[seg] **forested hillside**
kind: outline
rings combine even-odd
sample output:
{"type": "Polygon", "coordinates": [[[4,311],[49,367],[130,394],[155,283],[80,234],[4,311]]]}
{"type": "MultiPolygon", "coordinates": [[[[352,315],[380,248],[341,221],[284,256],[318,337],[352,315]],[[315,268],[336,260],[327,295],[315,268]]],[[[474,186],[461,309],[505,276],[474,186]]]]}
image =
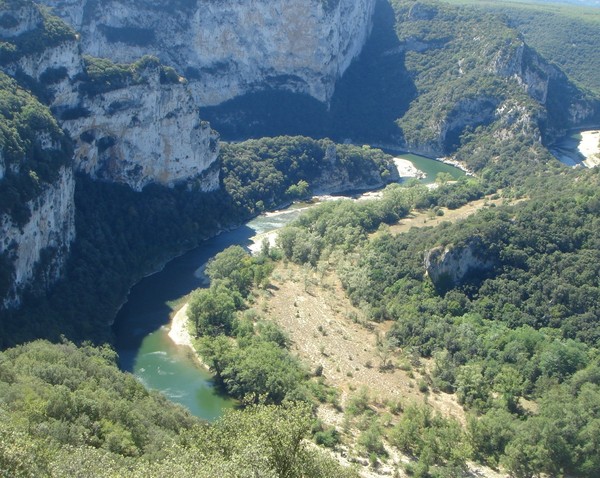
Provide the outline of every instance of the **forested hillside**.
{"type": "MultiPolygon", "coordinates": [[[[0,477],[89,476],[358,477],[349,462],[356,461],[372,474],[441,478],[468,476],[483,465],[518,478],[567,475],[589,478],[600,476],[600,175],[597,169],[569,169],[553,158],[545,145],[571,128],[600,120],[596,11],[485,2],[457,6],[430,0],[382,0],[377,3],[372,34],[359,57],[339,80],[329,104],[267,84],[248,86],[246,93],[225,103],[197,110],[228,138],[243,141],[208,145],[218,158],[203,174],[168,184],[148,183],[138,189],[78,172],[75,187],[67,238],[26,263],[49,264],[60,248],[65,259],[59,281],[49,288],[49,275],[38,271],[22,295],[22,306],[1,311],[0,322],[0,477]],[[205,268],[212,285],[191,294],[188,305],[193,344],[222,392],[239,400],[240,408],[212,424],[203,423],[118,369],[110,324],[133,284],[175,256],[259,214],[318,193],[381,188],[397,179],[391,156],[372,146],[351,143],[383,144],[436,156],[449,156],[471,172],[455,181],[442,173],[431,188],[414,181],[386,186],[377,200],[329,202],[313,208],[279,233],[276,247],[267,242],[255,257],[237,246],[218,254],[205,268]],[[310,368],[269,305],[287,278],[315,301],[338,295],[327,307],[336,319],[306,332],[320,362],[310,368]],[[355,344],[360,353],[376,350],[363,364],[347,353],[348,372],[329,368],[324,338],[331,333],[355,344]],[[364,367],[384,382],[402,376],[393,399],[345,382],[332,382],[332,375],[359,376],[364,367]],[[397,229],[415,218],[421,223],[413,229],[397,229]],[[355,336],[337,328],[351,322],[355,336]],[[468,214],[451,216],[451,211],[470,208],[468,214]]],[[[15,13],[34,5],[26,0],[1,0],[0,77],[0,218],[20,235],[27,231],[33,239],[58,221],[39,219],[35,229],[24,227],[39,205],[36,201],[72,164],[74,140],[109,151],[115,138],[85,131],[73,139],[60,128],[61,121],[92,117],[80,101],[144,85],[168,99],[187,82],[173,69],[148,56],[130,64],[79,55],[78,34],[44,9],[35,8],[34,28],[22,33],[15,13]],[[38,79],[24,73],[22,60],[33,52],[40,55],[67,42],[73,47],[70,59],[80,72],[62,93],[69,108],[49,108],[57,93],[45,87],[68,80],[57,61],[38,79]],[[158,75],[152,82],[141,77],[147,66],[158,75]]],[[[5,238],[0,259],[0,300],[9,293],[18,275],[11,261],[19,241],[5,238]]],[[[111,100],[106,117],[129,111],[126,99],[111,100]]],[[[289,319],[300,323],[302,301],[298,293],[287,298],[295,311],[289,319]]],[[[109,175],[122,158],[112,149],[101,171],[109,175]]],[[[215,134],[192,107],[193,129],[215,134]]],[[[178,103],[160,118],[171,122],[187,105],[178,103]]],[[[126,131],[141,122],[136,115],[124,114],[126,131]]],[[[328,0],[317,8],[332,12],[340,3],[328,0]]]]}
{"type": "MultiPolygon", "coordinates": [[[[545,178],[530,182],[529,198],[512,207],[489,208],[458,224],[447,223],[435,228],[421,228],[397,235],[382,230],[367,240],[364,234],[378,225],[378,216],[358,205],[345,204],[344,217],[362,218],[352,247],[335,239],[346,236],[339,221],[342,206],[324,206],[280,233],[280,244],[286,259],[301,263],[316,259],[295,253],[310,244],[320,244],[316,254],[321,262],[341,250],[344,258],[336,267],[349,298],[373,321],[393,321],[388,337],[395,348],[433,361],[427,380],[434,393],[452,393],[470,414],[463,439],[471,445],[469,457],[494,465],[503,465],[515,476],[524,477],[563,471],[590,478],[600,473],[599,450],[593,437],[599,422],[598,350],[600,337],[597,305],[599,297],[598,178],[597,171],[565,175],[548,172],[545,178]]],[[[412,455],[435,475],[434,468],[448,463],[449,457],[409,432],[410,426],[436,427],[435,423],[417,425],[419,418],[406,416],[399,429],[382,429],[389,442],[412,455]]]]}
{"type": "Polygon", "coordinates": [[[67,266],[65,279],[48,294],[34,287],[27,292],[24,309],[2,312],[0,343],[5,346],[36,337],[58,338],[61,334],[76,340],[86,339],[111,340],[108,326],[134,281],[154,270],[167,259],[189,249],[222,230],[236,225],[264,211],[310,195],[313,189],[326,188],[359,189],[379,187],[393,179],[389,156],[376,149],[339,145],[327,140],[316,141],[305,137],[269,138],[224,146],[219,163],[222,186],[217,192],[201,193],[195,185],[181,185],[173,189],[151,184],[138,194],[126,186],[94,181],[84,175],[79,175],[75,193],[77,239],[67,266]]]}
{"type": "Polygon", "coordinates": [[[583,87],[600,94],[600,73],[599,69],[600,59],[597,46],[600,39],[600,11],[596,8],[587,8],[567,6],[549,2],[543,4],[535,3],[504,1],[493,1],[445,0],[451,3],[461,4],[499,14],[508,19],[508,24],[523,34],[527,43],[534,48],[548,60],[557,65],[574,81],[583,87]]]}
{"type": "Polygon", "coordinates": [[[117,370],[115,353],[108,347],[77,346],[67,342],[59,344],[37,341],[0,353],[0,394],[2,398],[0,409],[0,476],[8,478],[43,477],[160,477],[164,476],[197,477],[272,476],[351,477],[356,476],[352,471],[343,469],[328,456],[302,442],[310,428],[310,409],[300,404],[277,408],[262,405],[231,413],[213,425],[208,426],[156,393],[150,393],[134,378],[117,370]]]}

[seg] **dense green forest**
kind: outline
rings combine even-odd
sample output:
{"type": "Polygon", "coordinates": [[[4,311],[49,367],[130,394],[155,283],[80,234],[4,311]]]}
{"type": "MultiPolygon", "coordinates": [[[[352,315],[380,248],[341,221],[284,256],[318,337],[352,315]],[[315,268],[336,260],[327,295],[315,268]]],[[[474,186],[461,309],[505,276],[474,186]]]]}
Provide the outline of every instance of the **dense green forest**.
{"type": "Polygon", "coordinates": [[[249,476],[274,477],[355,477],[355,472],[340,467],[333,459],[302,441],[310,432],[310,406],[289,404],[281,407],[258,405],[230,413],[210,426],[189,415],[187,411],[169,402],[160,394],[148,392],[133,376],[117,371],[115,353],[108,347],[94,348],[88,345],[78,347],[68,342],[53,345],[42,340],[0,352],[0,421],[0,476],[9,478],[86,476],[91,477],[235,477],[249,476]]]}
{"type": "MultiPolygon", "coordinates": [[[[320,243],[319,257],[324,259],[336,251],[344,251],[344,260],[336,267],[349,297],[374,321],[391,320],[395,322],[388,336],[395,346],[434,360],[435,366],[430,377],[432,389],[452,393],[471,414],[463,440],[470,442],[472,457],[494,466],[501,463],[515,476],[524,477],[565,472],[590,477],[600,474],[600,450],[594,437],[600,422],[598,353],[600,345],[600,330],[597,306],[600,296],[599,271],[598,172],[547,172],[543,180],[532,181],[528,199],[510,207],[489,208],[457,224],[447,223],[439,227],[415,229],[399,236],[382,231],[368,241],[365,234],[378,225],[378,216],[360,204],[323,205],[281,232],[279,241],[285,258],[302,263],[310,259],[294,252],[308,243],[320,243]],[[426,273],[425,254],[437,247],[460,251],[470,247],[475,255],[485,259],[485,266],[477,264],[455,283],[442,280],[435,282],[426,273]],[[359,225],[355,241],[342,244],[336,239],[347,235],[341,230],[348,221],[338,222],[342,210],[359,225]],[[528,401],[537,403],[535,412],[524,404],[528,401]]],[[[428,446],[415,434],[403,437],[398,446],[428,465],[437,461],[422,450],[428,446]]],[[[411,423],[399,427],[416,427],[422,415],[415,412],[411,423]]],[[[390,442],[399,441],[396,429],[389,431],[390,442]]],[[[435,422],[425,421],[425,428],[435,427],[435,422]]]]}

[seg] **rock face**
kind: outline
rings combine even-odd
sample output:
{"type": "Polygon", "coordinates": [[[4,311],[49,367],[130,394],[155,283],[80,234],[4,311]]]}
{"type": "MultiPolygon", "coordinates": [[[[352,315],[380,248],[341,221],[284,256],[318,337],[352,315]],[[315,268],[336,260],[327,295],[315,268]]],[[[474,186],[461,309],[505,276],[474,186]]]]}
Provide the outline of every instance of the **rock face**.
{"type": "Polygon", "coordinates": [[[83,51],[87,54],[123,62],[131,62],[146,54],[158,55],[161,61],[175,68],[189,79],[197,101],[201,106],[216,105],[242,94],[266,88],[273,88],[308,94],[323,102],[328,102],[332,95],[336,81],[360,52],[370,31],[375,0],[231,0],[224,2],[209,0],[147,0],[99,2],[95,0],[44,0],[55,12],[81,32],[83,51]]]}
{"type": "MultiPolygon", "coordinates": [[[[102,94],[83,97],[77,107],[83,116],[63,120],[63,125],[76,141],[75,162],[76,168],[94,178],[123,183],[138,191],[148,184],[156,183],[171,187],[176,183],[199,177],[216,161],[218,154],[218,135],[207,122],[202,121],[189,91],[184,84],[161,84],[159,67],[151,66],[142,71],[143,80],[138,84],[106,92],[102,94]]],[[[204,191],[215,187],[215,181],[208,181],[204,191]]]]}
{"type": "Polygon", "coordinates": [[[12,265],[11,285],[1,304],[4,307],[14,307],[20,305],[20,294],[35,276],[36,281],[41,281],[35,285],[43,289],[56,281],[60,276],[72,242],[75,236],[74,179],[72,169],[67,167],[61,167],[57,181],[47,186],[39,196],[27,203],[31,216],[24,226],[20,227],[13,222],[9,215],[0,215],[0,230],[2,234],[0,244],[0,254],[5,254],[12,265]]]}
{"type": "Polygon", "coordinates": [[[366,167],[361,168],[360,174],[352,173],[340,163],[338,156],[336,145],[332,143],[327,147],[324,160],[325,164],[320,176],[315,180],[311,186],[314,194],[335,194],[350,191],[354,191],[375,189],[400,179],[397,168],[392,163],[388,164],[387,173],[382,176],[382,172],[373,164],[370,170],[366,167]]]}
{"type": "MultiPolygon", "coordinates": [[[[193,179],[205,190],[218,188],[218,170],[209,167],[218,157],[218,136],[200,116],[188,87],[174,79],[163,81],[163,70],[157,61],[147,61],[141,69],[135,83],[107,89],[100,94],[91,94],[84,86],[89,83],[79,45],[74,33],[61,26],[57,35],[44,13],[33,2],[14,0],[0,6],[0,40],[6,42],[10,54],[0,58],[0,70],[8,75],[39,82],[52,110],[74,141],[75,161],[65,158],[67,141],[48,109],[3,76],[3,93],[12,96],[6,107],[15,110],[35,137],[16,138],[24,153],[18,155],[12,139],[0,135],[0,181],[11,181],[12,187],[33,190],[16,217],[9,212],[0,215],[0,309],[19,306],[24,288],[34,284],[37,289],[44,290],[60,276],[75,237],[74,174],[73,167],[96,178],[127,184],[138,191],[150,182],[171,186],[178,182],[193,179]],[[63,156],[63,165],[49,178],[39,181],[29,160],[44,161],[57,155],[63,156]],[[37,112],[28,119],[24,112],[29,108],[37,112]],[[32,178],[38,181],[36,187],[30,184],[32,178]]],[[[12,130],[20,132],[23,125],[14,126],[11,111],[5,118],[12,130]]]]}
{"type": "Polygon", "coordinates": [[[554,117],[559,117],[563,129],[579,125],[589,119],[595,114],[597,105],[585,97],[560,69],[550,64],[529,47],[521,39],[497,51],[490,66],[490,72],[503,77],[515,79],[522,88],[540,105],[546,108],[548,113],[548,118],[551,122],[554,117]]]}
{"type": "Polygon", "coordinates": [[[477,16],[472,12],[466,15],[458,9],[440,3],[415,1],[417,2],[397,2],[396,12],[400,20],[397,29],[403,48],[407,53],[409,70],[414,61],[415,83],[420,94],[399,123],[404,133],[407,149],[431,156],[441,156],[454,153],[460,147],[462,134],[467,127],[500,130],[498,134],[505,138],[525,131],[541,142],[562,134],[566,128],[573,127],[593,119],[599,108],[598,102],[577,88],[560,69],[548,63],[526,44],[521,36],[498,18],[482,14],[477,16]]]}
{"type": "MultiPolygon", "coordinates": [[[[514,81],[538,104],[537,110],[512,98],[504,98],[487,94],[472,95],[457,99],[451,108],[441,117],[435,118],[431,125],[433,140],[407,144],[411,150],[430,156],[441,156],[453,150],[453,146],[466,126],[487,125],[498,121],[506,135],[512,127],[513,131],[534,133],[543,124],[546,134],[550,137],[563,134],[566,129],[583,123],[593,117],[596,111],[595,105],[583,96],[561,71],[544,60],[521,41],[494,52],[487,72],[514,81]]],[[[537,133],[540,143],[543,138],[537,133]]]]}
{"type": "Polygon", "coordinates": [[[0,10],[0,36],[4,38],[14,38],[37,28],[42,24],[43,18],[39,10],[34,8],[25,2],[20,4],[10,5],[0,10]]]}
{"type": "Polygon", "coordinates": [[[485,256],[485,251],[481,239],[476,237],[468,240],[462,245],[456,246],[437,247],[429,251],[425,254],[424,263],[425,269],[427,274],[437,288],[442,290],[446,290],[456,285],[461,284],[463,280],[472,274],[491,270],[496,263],[494,259],[485,256]]]}
{"type": "MultiPolygon", "coordinates": [[[[7,54],[4,58],[0,57],[0,69],[8,75],[29,78],[33,81],[39,81],[48,97],[53,97],[53,102],[59,104],[75,101],[76,91],[72,85],[74,78],[83,71],[83,64],[78,41],[74,30],[64,27],[59,34],[49,34],[45,23],[47,18],[33,2],[24,0],[13,0],[0,7],[0,39],[13,47],[15,51],[14,55],[7,54]]],[[[11,51],[8,47],[7,53],[11,51]]]]}
{"type": "MultiPolygon", "coordinates": [[[[138,191],[148,184],[156,183],[168,186],[201,176],[218,157],[218,135],[201,119],[199,110],[187,85],[176,81],[161,82],[161,68],[157,61],[149,61],[134,84],[125,84],[98,94],[86,94],[82,84],[87,81],[79,44],[74,35],[50,46],[32,49],[13,61],[0,65],[10,76],[25,75],[46,85],[51,98],[51,106],[64,128],[68,130],[75,142],[75,168],[95,178],[126,184],[138,191]]],[[[0,31],[0,38],[18,42],[21,35],[40,34],[44,28],[44,21],[39,9],[29,2],[23,2],[22,8],[9,10],[0,15],[10,15],[10,31],[0,31]]],[[[206,189],[214,188],[217,181],[202,181],[206,189]]]]}

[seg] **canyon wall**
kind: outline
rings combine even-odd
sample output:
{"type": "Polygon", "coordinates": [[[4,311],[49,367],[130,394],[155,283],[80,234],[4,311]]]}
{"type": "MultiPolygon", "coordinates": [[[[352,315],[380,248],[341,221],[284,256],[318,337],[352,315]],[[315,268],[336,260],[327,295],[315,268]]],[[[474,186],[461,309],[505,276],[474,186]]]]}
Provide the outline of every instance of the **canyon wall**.
{"type": "Polygon", "coordinates": [[[216,105],[248,92],[272,88],[307,94],[325,103],[330,100],[337,80],[360,53],[370,32],[375,0],[233,0],[225,2],[210,0],[167,1],[153,0],[121,1],[70,0],[56,1],[45,0],[46,4],[81,33],[81,43],[84,53],[99,57],[107,57],[120,62],[131,62],[146,54],[155,55],[164,63],[173,67],[188,79],[196,100],[201,106],[216,105]]]}

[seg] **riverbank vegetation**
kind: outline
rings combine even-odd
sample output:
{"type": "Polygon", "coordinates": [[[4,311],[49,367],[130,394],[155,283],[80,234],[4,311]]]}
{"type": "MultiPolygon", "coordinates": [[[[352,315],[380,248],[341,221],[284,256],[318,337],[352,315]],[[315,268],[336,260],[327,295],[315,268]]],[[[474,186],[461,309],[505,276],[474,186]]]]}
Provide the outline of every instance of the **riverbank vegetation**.
{"type": "MultiPolygon", "coordinates": [[[[267,246],[254,258],[237,246],[216,256],[206,269],[212,286],[192,294],[189,310],[198,351],[224,391],[240,400],[243,406],[209,427],[117,370],[115,354],[107,347],[95,348],[83,341],[111,342],[108,324],[134,282],[184,250],[261,212],[309,195],[320,188],[374,187],[390,180],[389,156],[374,148],[335,144],[329,140],[284,136],[224,145],[218,162],[207,174],[220,173],[220,190],[204,194],[195,184],[177,185],[172,189],[151,185],[139,193],[118,185],[76,178],[77,235],[63,281],[47,292],[36,281],[25,294],[22,310],[5,312],[0,323],[0,347],[4,348],[43,336],[60,343],[34,342],[0,352],[0,476],[198,476],[333,477],[356,476],[307,443],[308,437],[342,455],[349,449],[374,470],[388,462],[392,471],[423,478],[464,476],[474,460],[517,477],[571,475],[589,478],[600,476],[600,309],[600,176],[597,170],[571,171],[554,160],[543,144],[555,131],[569,127],[568,103],[591,98],[566,80],[553,85],[544,104],[527,94],[504,62],[520,45],[519,34],[496,17],[429,1],[393,0],[379,3],[375,41],[342,81],[325,120],[323,105],[271,91],[256,94],[247,108],[260,111],[281,130],[308,129],[317,136],[364,137],[450,153],[477,174],[454,182],[440,176],[435,190],[415,183],[389,186],[376,201],[328,203],[313,209],[279,234],[278,249],[267,246]],[[341,296],[338,314],[361,330],[346,334],[338,323],[314,323],[308,339],[320,361],[336,354],[325,346],[333,333],[342,341],[357,340],[357,346],[336,366],[302,362],[286,329],[272,321],[264,297],[277,296],[272,277],[291,265],[304,293],[318,301],[319,287],[341,296]],[[484,197],[524,199],[513,206],[494,203],[466,220],[394,233],[393,225],[414,211],[435,217],[484,197]],[[357,380],[365,369],[397,387],[395,399],[385,399],[340,377],[357,380]],[[284,113],[272,116],[272,102],[282,98],[284,113]],[[338,390],[329,382],[334,375],[342,385],[338,390]],[[60,335],[83,343],[78,348],[60,335]]],[[[40,176],[65,159],[30,147],[27,137],[39,124],[64,139],[48,110],[0,73],[0,137],[4,161],[17,149],[28,171],[23,183],[12,185],[9,172],[2,181],[1,207],[23,223],[23,204],[40,176]]],[[[92,58],[85,63],[91,95],[134,81],[156,60],[147,58],[132,68],[92,58]]],[[[559,31],[574,30],[580,43],[587,30],[556,16],[530,23],[521,12],[504,11],[515,23],[540,38],[539,50],[555,47],[538,32],[543,21],[553,21],[559,31]]],[[[593,91],[594,61],[578,69],[583,47],[571,56],[562,35],[553,61],[580,72],[577,81],[593,91]]],[[[293,299],[287,320],[298,323],[306,311],[293,299]]],[[[1,257],[0,288],[13,278],[5,257],[1,257]]],[[[25,52],[14,42],[3,42],[7,60],[25,52]]],[[[73,31],[60,28],[48,41],[71,41],[73,31]]],[[[165,81],[179,81],[172,70],[164,70],[165,81]]],[[[24,37],[22,45],[39,45],[39,31],[31,42],[24,37]]],[[[523,55],[531,60],[535,51],[524,46],[523,55]]],[[[61,78],[62,70],[48,73],[61,78]]]]}
{"type": "MultiPolygon", "coordinates": [[[[225,145],[218,161],[213,167],[218,168],[222,187],[216,192],[204,193],[180,184],[173,189],[151,184],[138,193],[123,185],[94,181],[84,175],[78,175],[75,192],[77,241],[73,245],[64,280],[47,293],[34,285],[25,293],[24,308],[18,311],[2,311],[0,323],[0,346],[6,346],[37,337],[56,339],[63,335],[75,340],[92,339],[102,342],[110,339],[107,323],[116,313],[132,284],[142,276],[155,270],[168,259],[189,249],[222,230],[237,226],[265,209],[288,203],[320,187],[326,188],[331,180],[336,187],[346,185],[350,188],[371,187],[382,184],[391,178],[391,157],[377,149],[338,145],[328,140],[315,140],[303,137],[278,137],[225,145]]],[[[5,177],[1,184],[7,187],[13,184],[5,177]]]]}
{"type": "Polygon", "coordinates": [[[88,345],[77,347],[71,343],[51,344],[43,340],[0,352],[0,476],[14,478],[87,476],[112,478],[121,477],[234,477],[251,475],[269,477],[357,477],[351,469],[343,469],[330,457],[311,446],[304,440],[310,431],[310,407],[290,404],[282,407],[256,405],[241,411],[232,411],[210,426],[197,419],[156,392],[149,392],[133,376],[117,371],[115,352],[107,347],[95,348],[88,345]]]}
{"type": "Polygon", "coordinates": [[[216,255],[207,265],[206,272],[211,281],[210,288],[196,290],[189,300],[188,316],[198,338],[197,349],[203,361],[215,375],[215,379],[228,395],[236,398],[247,404],[256,403],[280,404],[284,402],[311,401],[311,388],[319,387],[318,383],[309,383],[309,374],[289,351],[289,341],[284,332],[271,322],[265,322],[256,310],[249,307],[254,298],[251,293],[254,288],[267,288],[274,265],[266,244],[263,253],[253,258],[241,246],[233,246],[216,255]]]}

